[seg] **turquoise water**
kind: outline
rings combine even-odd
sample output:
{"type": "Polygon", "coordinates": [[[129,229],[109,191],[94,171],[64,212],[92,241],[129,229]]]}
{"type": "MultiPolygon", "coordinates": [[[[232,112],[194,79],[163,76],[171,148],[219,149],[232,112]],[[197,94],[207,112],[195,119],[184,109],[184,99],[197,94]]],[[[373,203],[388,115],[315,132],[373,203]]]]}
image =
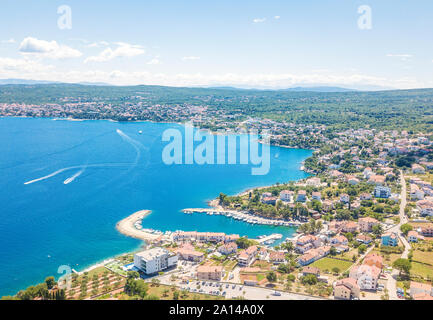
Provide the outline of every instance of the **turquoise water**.
{"type": "Polygon", "coordinates": [[[187,215],[180,212],[182,208],[203,207],[220,193],[235,194],[248,188],[304,178],[307,174],[299,170],[301,161],[311,155],[311,151],[271,147],[271,165],[269,173],[263,176],[252,176],[250,165],[165,165],[161,159],[162,149],[168,143],[160,141],[163,131],[168,128],[185,128],[175,124],[137,123],[118,123],[107,121],[55,121],[51,119],[0,118],[0,242],[0,295],[13,294],[21,289],[44,280],[47,275],[57,275],[59,265],[67,265],[79,270],[111,256],[138,248],[142,242],[120,235],[115,228],[116,222],[138,210],[149,209],[153,212],[144,221],[144,226],[164,231],[173,230],[221,231],[254,237],[277,232],[289,236],[294,232],[292,228],[251,225],[221,216],[210,216],[201,214],[187,215]],[[30,184],[23,183],[56,173],[58,174],[30,184]],[[120,130],[128,137],[138,143],[121,136],[116,130],[120,130]]]}

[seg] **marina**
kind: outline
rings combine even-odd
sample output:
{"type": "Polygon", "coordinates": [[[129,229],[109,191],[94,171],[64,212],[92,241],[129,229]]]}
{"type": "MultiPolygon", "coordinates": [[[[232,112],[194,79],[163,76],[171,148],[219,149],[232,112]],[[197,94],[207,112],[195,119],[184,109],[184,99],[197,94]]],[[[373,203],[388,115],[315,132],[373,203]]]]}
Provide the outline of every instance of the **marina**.
{"type": "Polygon", "coordinates": [[[251,224],[265,225],[282,226],[293,227],[297,227],[303,223],[300,222],[291,220],[291,221],[288,220],[276,219],[261,217],[244,212],[233,210],[229,210],[214,208],[188,208],[181,211],[186,214],[203,213],[209,215],[222,215],[233,219],[242,221],[251,224]]]}

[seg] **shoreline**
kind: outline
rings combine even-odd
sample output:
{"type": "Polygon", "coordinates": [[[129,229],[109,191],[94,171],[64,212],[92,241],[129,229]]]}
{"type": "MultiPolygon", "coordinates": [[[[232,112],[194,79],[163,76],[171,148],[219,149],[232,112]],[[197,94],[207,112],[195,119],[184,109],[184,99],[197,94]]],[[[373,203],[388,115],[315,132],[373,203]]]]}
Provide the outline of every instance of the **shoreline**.
{"type": "Polygon", "coordinates": [[[135,227],[135,223],[149,215],[152,212],[149,210],[140,210],[123,219],[116,224],[116,229],[122,234],[126,236],[130,237],[144,241],[151,241],[155,240],[162,235],[151,234],[153,233],[148,232],[143,229],[140,230],[135,227]]]}

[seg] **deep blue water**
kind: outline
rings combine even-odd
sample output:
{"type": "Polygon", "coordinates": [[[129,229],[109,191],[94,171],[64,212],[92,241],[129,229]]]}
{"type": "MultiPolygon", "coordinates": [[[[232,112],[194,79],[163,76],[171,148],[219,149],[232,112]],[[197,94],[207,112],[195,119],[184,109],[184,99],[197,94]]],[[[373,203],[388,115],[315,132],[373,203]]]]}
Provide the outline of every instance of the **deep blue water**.
{"type": "Polygon", "coordinates": [[[221,216],[209,216],[201,214],[185,215],[179,211],[184,208],[203,207],[220,193],[235,194],[248,188],[304,178],[307,174],[299,170],[301,161],[311,155],[311,151],[271,147],[271,168],[268,174],[263,176],[253,176],[249,165],[165,165],[161,160],[162,149],[168,143],[160,141],[163,131],[168,128],[185,128],[175,124],[137,123],[118,123],[107,121],[55,121],[51,119],[0,118],[0,295],[13,294],[29,285],[41,282],[48,275],[58,276],[57,270],[60,265],[68,265],[78,270],[114,255],[133,250],[139,247],[142,242],[121,235],[115,228],[117,222],[138,210],[150,209],[153,213],[144,220],[144,226],[160,230],[219,231],[255,237],[262,234],[279,233],[289,236],[294,232],[292,228],[250,225],[221,216]],[[78,173],[81,169],[66,170],[50,178],[26,185],[24,183],[50,174],[61,169],[83,165],[88,166],[72,183],[64,184],[65,180],[78,173]],[[143,145],[137,149],[118,134],[117,129],[143,145]]]}

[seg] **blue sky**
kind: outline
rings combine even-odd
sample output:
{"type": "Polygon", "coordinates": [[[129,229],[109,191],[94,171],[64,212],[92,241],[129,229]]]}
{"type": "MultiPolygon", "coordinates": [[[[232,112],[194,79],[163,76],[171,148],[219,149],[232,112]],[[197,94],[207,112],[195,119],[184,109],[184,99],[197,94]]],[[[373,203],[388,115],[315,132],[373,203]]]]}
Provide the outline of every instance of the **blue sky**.
{"type": "Polygon", "coordinates": [[[164,1],[134,1],[130,0],[116,1],[42,1],[2,0],[0,14],[0,78],[18,78],[72,82],[105,82],[115,84],[154,84],[184,86],[230,85],[243,87],[278,88],[300,85],[334,85],[363,89],[383,87],[398,88],[433,87],[433,2],[429,0],[408,1],[402,0],[353,1],[349,0],[257,1],[164,1]],[[71,10],[71,29],[58,28],[58,8],[67,4],[71,10]],[[358,7],[367,4],[371,9],[371,29],[360,29],[358,7]]]}

